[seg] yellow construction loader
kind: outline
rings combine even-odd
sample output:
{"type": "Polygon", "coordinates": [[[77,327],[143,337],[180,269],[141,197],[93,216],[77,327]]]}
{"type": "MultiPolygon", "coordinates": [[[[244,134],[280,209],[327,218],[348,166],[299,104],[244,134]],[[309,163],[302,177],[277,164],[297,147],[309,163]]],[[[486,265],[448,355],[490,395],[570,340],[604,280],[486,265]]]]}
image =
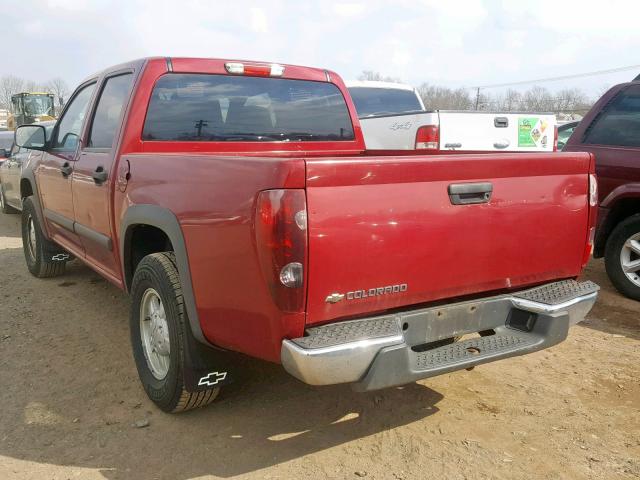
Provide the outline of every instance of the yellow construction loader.
{"type": "Polygon", "coordinates": [[[19,126],[32,123],[55,119],[54,94],[46,93],[31,92],[31,93],[24,92],[16,94],[11,97],[11,112],[7,121],[7,129],[12,130],[19,126]]]}

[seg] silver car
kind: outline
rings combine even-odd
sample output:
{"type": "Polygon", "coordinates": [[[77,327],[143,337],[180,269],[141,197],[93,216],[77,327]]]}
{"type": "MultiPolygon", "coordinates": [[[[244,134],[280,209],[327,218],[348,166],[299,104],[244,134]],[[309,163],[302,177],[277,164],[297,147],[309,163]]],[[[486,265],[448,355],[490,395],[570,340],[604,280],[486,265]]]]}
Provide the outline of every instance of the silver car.
{"type": "MultiPolygon", "coordinates": [[[[20,193],[20,184],[22,172],[22,166],[28,159],[32,153],[40,153],[27,149],[18,147],[14,143],[14,132],[0,132],[0,149],[3,149],[3,141],[6,141],[7,158],[0,165],[0,210],[4,213],[16,213],[22,209],[22,201],[20,193]]],[[[37,124],[44,125],[48,139],[56,121],[45,121],[37,124]]]]}

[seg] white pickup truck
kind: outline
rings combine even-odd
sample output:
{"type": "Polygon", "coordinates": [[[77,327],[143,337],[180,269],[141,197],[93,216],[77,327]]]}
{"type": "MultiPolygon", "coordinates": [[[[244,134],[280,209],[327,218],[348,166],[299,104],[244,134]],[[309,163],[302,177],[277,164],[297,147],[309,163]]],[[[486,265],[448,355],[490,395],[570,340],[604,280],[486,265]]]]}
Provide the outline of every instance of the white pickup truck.
{"type": "Polygon", "coordinates": [[[346,84],[357,110],[367,149],[372,150],[422,150],[438,152],[450,150],[469,152],[507,151],[512,152],[551,152],[557,150],[557,132],[555,115],[536,113],[509,113],[478,111],[449,111],[443,110],[427,111],[416,89],[408,85],[397,83],[373,81],[353,81],[346,84]]]}

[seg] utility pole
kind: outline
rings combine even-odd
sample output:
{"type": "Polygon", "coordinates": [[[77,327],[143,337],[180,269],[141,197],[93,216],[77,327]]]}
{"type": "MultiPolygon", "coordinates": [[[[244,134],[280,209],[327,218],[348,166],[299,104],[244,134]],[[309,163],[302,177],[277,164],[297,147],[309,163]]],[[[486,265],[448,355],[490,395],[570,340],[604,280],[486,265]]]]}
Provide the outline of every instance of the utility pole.
{"type": "Polygon", "coordinates": [[[206,127],[208,127],[208,122],[205,120],[200,120],[195,123],[196,133],[197,131],[197,136],[199,139],[202,135],[202,129],[206,127]]]}
{"type": "Polygon", "coordinates": [[[476,98],[475,105],[475,109],[477,112],[479,105],[480,91],[480,87],[477,87],[476,98]]]}

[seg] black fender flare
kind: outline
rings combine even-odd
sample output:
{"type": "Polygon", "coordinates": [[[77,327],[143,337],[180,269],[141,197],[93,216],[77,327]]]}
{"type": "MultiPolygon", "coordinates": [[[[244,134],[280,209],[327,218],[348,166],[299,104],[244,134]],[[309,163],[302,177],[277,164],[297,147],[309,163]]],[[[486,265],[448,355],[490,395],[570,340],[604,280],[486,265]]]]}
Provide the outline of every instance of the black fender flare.
{"type": "Polygon", "coordinates": [[[20,193],[21,199],[25,198],[22,194],[22,184],[24,180],[28,181],[30,184],[32,192],[32,198],[35,208],[37,220],[41,228],[41,232],[47,240],[51,241],[46,229],[44,220],[43,211],[39,195],[38,188],[33,170],[29,164],[22,167],[20,181],[20,193]]]}
{"type": "MultiPolygon", "coordinates": [[[[629,216],[627,211],[627,215],[620,216],[618,208],[622,203],[631,200],[635,203],[640,202],[640,182],[622,184],[610,192],[599,204],[599,215],[594,248],[594,257],[599,258],[604,257],[607,240],[617,224],[629,216]]],[[[640,213],[640,209],[632,210],[631,214],[640,213]]]]}
{"type": "Polygon", "coordinates": [[[187,251],[182,230],[176,216],[168,209],[153,204],[139,204],[128,207],[122,218],[119,243],[121,264],[126,291],[130,292],[132,278],[134,272],[130,271],[129,251],[126,247],[130,244],[134,225],[147,225],[155,227],[163,231],[167,236],[173,246],[190,328],[195,339],[208,346],[212,346],[205,337],[200,326],[190,272],[187,251]]]}

